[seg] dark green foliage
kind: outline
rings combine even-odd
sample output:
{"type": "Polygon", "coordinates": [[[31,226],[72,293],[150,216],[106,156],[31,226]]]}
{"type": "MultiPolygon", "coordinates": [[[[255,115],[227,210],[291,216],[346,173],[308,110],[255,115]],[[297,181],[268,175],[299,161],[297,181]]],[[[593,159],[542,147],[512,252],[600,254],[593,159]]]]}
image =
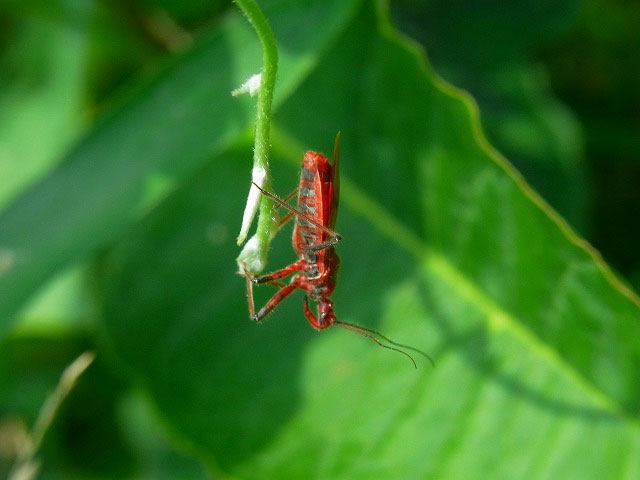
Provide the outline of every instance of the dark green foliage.
{"type": "MultiPolygon", "coordinates": [[[[473,92],[490,138],[559,211],[583,232],[592,231],[580,124],[582,109],[556,99],[531,51],[542,52],[553,70],[551,85],[565,94],[572,76],[548,58],[571,50],[569,37],[581,20],[578,3],[513,5],[506,9],[441,2],[396,2],[395,21],[427,45],[436,69],[426,64],[422,49],[398,35],[380,1],[261,1],[279,42],[281,62],[274,106],[272,169],[275,190],[284,195],[297,185],[299,164],[305,149],[330,153],[335,132],[341,130],[343,150],[339,217],[341,271],[334,299],[338,319],[381,330],[395,340],[426,350],[436,361],[435,369],[418,357],[418,371],[404,358],[339,328],[315,333],[304,319],[300,294],[288,299],[260,326],[248,321],[244,279],[236,274],[237,236],[250,175],[254,99],[230,97],[230,91],[259,69],[260,47],[245,19],[225,3],[146,1],[133,7],[127,2],[98,2],[86,10],[73,1],[2,6],[3,18],[13,33],[2,37],[8,85],[0,100],[13,115],[0,118],[0,165],[8,180],[0,185],[0,440],[14,422],[29,427],[65,365],[87,348],[97,351],[97,359],[67,398],[37,457],[44,462],[40,478],[564,478],[637,478],[640,469],[638,424],[640,348],[640,301],[485,139],[472,97],[443,82],[436,72],[473,92]],[[158,21],[157,11],[173,20],[178,33],[193,37],[174,56],[144,25],[158,21]]],[[[269,271],[284,266],[295,258],[286,228],[271,245],[269,271]]],[[[259,303],[273,291],[266,285],[256,289],[259,303]]],[[[8,470],[8,458],[0,456],[0,475],[8,470]]]]}

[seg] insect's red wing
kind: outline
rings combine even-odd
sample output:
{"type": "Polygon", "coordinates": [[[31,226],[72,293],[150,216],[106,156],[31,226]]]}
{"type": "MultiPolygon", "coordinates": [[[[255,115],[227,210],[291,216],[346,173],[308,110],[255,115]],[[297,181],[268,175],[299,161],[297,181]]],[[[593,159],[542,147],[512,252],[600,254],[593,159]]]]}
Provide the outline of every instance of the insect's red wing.
{"type": "Polygon", "coordinates": [[[339,174],[340,148],[340,132],[338,132],[335,139],[333,156],[332,157],[332,193],[330,209],[329,223],[328,227],[333,229],[335,225],[337,215],[339,200],[340,181],[339,174]]]}

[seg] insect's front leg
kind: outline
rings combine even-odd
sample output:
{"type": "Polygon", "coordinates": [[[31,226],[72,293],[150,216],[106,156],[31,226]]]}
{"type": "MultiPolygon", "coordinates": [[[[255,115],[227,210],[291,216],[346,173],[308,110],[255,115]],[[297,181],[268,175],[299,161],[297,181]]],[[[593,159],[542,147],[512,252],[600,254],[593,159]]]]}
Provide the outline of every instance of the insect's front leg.
{"type": "Polygon", "coordinates": [[[285,277],[289,275],[294,272],[303,270],[306,264],[304,260],[300,259],[292,264],[280,270],[275,271],[271,273],[259,276],[254,276],[249,273],[245,267],[244,272],[246,277],[250,279],[251,283],[255,284],[270,283],[276,281],[285,277]]]}
{"type": "Polygon", "coordinates": [[[297,288],[297,285],[292,284],[284,286],[277,281],[296,271],[302,270],[306,264],[302,259],[280,270],[262,276],[254,277],[243,264],[244,275],[246,280],[247,295],[248,305],[250,316],[254,321],[259,321],[271,311],[276,305],[297,288]],[[271,283],[281,288],[268,303],[256,314],[253,292],[253,284],[271,283]]]}

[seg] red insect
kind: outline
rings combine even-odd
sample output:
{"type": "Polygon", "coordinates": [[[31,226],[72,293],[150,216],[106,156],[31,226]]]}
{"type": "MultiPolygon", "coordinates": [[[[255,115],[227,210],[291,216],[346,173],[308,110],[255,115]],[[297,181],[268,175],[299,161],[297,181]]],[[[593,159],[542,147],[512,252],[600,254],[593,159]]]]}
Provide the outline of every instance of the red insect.
{"type": "Polygon", "coordinates": [[[340,133],[335,140],[333,157],[331,164],[323,154],[309,151],[304,154],[299,184],[297,208],[290,206],[286,201],[297,192],[294,192],[283,200],[255,184],[259,190],[289,212],[281,222],[280,227],[295,215],[295,223],[293,233],[293,247],[300,259],[286,267],[265,275],[254,277],[245,268],[250,316],[255,321],[259,322],[282,301],[298,288],[306,292],[303,308],[306,316],[313,327],[321,330],[333,325],[337,325],[371,339],[380,346],[406,355],[416,368],[415,360],[404,351],[382,343],[376,336],[393,345],[414,351],[426,357],[433,363],[432,359],[425,353],[412,347],[394,342],[378,332],[361,326],[336,320],[330,296],[334,290],[340,261],[334,246],[341,240],[341,236],[334,231],[339,199],[339,167],[340,133]],[[253,284],[268,283],[279,287],[278,291],[256,314],[253,296],[253,284]],[[317,315],[313,313],[309,307],[309,296],[317,305],[317,315]],[[283,284],[280,280],[297,271],[288,284],[283,284]]]}

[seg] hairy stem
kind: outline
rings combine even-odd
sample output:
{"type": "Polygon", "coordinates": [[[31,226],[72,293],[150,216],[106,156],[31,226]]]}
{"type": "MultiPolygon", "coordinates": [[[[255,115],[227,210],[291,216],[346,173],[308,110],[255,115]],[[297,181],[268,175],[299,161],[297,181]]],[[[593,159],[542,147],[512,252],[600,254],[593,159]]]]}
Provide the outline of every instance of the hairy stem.
{"type": "MultiPolygon", "coordinates": [[[[271,190],[271,184],[269,168],[271,109],[276,77],[278,58],[277,46],[270,25],[255,0],[236,0],[236,3],[246,16],[257,34],[263,48],[263,62],[258,93],[255,135],[254,154],[253,181],[267,190],[271,190]]],[[[275,213],[275,206],[269,198],[260,195],[258,191],[252,185],[243,218],[243,224],[238,239],[238,244],[243,244],[255,214],[259,206],[259,214],[256,233],[253,239],[245,245],[237,260],[239,264],[245,264],[248,270],[254,273],[264,268],[269,244],[278,222],[274,221],[275,213]]]]}

